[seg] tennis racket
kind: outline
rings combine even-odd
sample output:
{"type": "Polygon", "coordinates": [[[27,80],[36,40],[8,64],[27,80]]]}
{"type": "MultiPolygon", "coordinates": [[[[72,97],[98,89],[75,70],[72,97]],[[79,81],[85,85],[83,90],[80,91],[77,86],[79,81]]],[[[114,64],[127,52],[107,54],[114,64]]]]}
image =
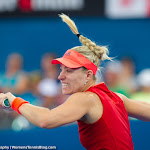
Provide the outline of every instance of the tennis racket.
{"type": "Polygon", "coordinates": [[[11,107],[10,103],[9,103],[8,99],[4,99],[3,103],[4,107],[8,108],[11,107]]]}

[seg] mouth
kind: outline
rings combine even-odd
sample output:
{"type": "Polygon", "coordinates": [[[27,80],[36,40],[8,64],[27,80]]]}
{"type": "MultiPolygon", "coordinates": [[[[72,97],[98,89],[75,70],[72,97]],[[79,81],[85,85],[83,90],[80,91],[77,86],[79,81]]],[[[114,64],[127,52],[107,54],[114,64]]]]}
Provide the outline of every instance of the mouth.
{"type": "Polygon", "coordinates": [[[62,83],[62,87],[68,87],[70,85],[67,83],[62,83]]]}

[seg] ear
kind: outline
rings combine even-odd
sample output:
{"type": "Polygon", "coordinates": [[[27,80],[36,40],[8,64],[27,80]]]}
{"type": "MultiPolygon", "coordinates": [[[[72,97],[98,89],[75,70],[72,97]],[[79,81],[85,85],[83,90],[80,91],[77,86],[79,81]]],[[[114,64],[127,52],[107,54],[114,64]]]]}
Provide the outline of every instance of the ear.
{"type": "Polygon", "coordinates": [[[93,71],[92,70],[88,70],[87,73],[87,80],[89,80],[93,78],[93,71]]]}

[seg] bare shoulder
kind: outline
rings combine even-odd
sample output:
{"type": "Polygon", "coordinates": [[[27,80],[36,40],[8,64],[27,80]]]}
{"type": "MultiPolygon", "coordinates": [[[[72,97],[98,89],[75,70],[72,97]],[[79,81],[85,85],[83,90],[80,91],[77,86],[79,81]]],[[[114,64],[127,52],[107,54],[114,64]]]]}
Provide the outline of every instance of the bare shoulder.
{"type": "Polygon", "coordinates": [[[97,95],[97,94],[90,92],[79,92],[72,94],[68,99],[67,101],[71,101],[69,102],[74,101],[77,103],[79,102],[80,103],[87,103],[91,104],[94,103],[95,100],[99,98],[97,95]]]}
{"type": "Polygon", "coordinates": [[[72,105],[76,105],[78,107],[82,107],[82,109],[86,109],[87,110],[87,114],[88,113],[98,110],[103,107],[99,97],[98,95],[92,92],[88,92],[90,91],[86,92],[80,92],[73,94],[69,97],[65,103],[67,104],[66,106],[70,104],[72,105]]]}
{"type": "Polygon", "coordinates": [[[86,92],[82,92],[76,93],[70,96],[70,99],[67,100],[71,101],[69,102],[74,101],[78,106],[82,106],[82,109],[87,109],[86,113],[80,120],[86,123],[90,124],[95,122],[100,118],[101,118],[103,111],[103,106],[98,95],[92,92],[88,92],[90,91],[86,92]]]}
{"type": "Polygon", "coordinates": [[[116,93],[121,99],[123,101],[124,105],[125,103],[128,99],[125,95],[118,93],[116,93]]]}
{"type": "Polygon", "coordinates": [[[114,92],[116,93],[114,94],[116,94],[122,99],[123,99],[123,95],[119,93],[114,92]]]}

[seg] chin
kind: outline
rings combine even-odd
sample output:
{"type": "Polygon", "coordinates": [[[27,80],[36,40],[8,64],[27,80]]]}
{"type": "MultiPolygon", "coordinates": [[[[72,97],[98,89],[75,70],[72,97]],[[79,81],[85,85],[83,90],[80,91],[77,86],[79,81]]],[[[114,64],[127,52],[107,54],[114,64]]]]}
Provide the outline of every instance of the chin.
{"type": "Polygon", "coordinates": [[[62,94],[65,95],[70,95],[74,93],[67,91],[63,91],[62,89],[62,94]]]}

